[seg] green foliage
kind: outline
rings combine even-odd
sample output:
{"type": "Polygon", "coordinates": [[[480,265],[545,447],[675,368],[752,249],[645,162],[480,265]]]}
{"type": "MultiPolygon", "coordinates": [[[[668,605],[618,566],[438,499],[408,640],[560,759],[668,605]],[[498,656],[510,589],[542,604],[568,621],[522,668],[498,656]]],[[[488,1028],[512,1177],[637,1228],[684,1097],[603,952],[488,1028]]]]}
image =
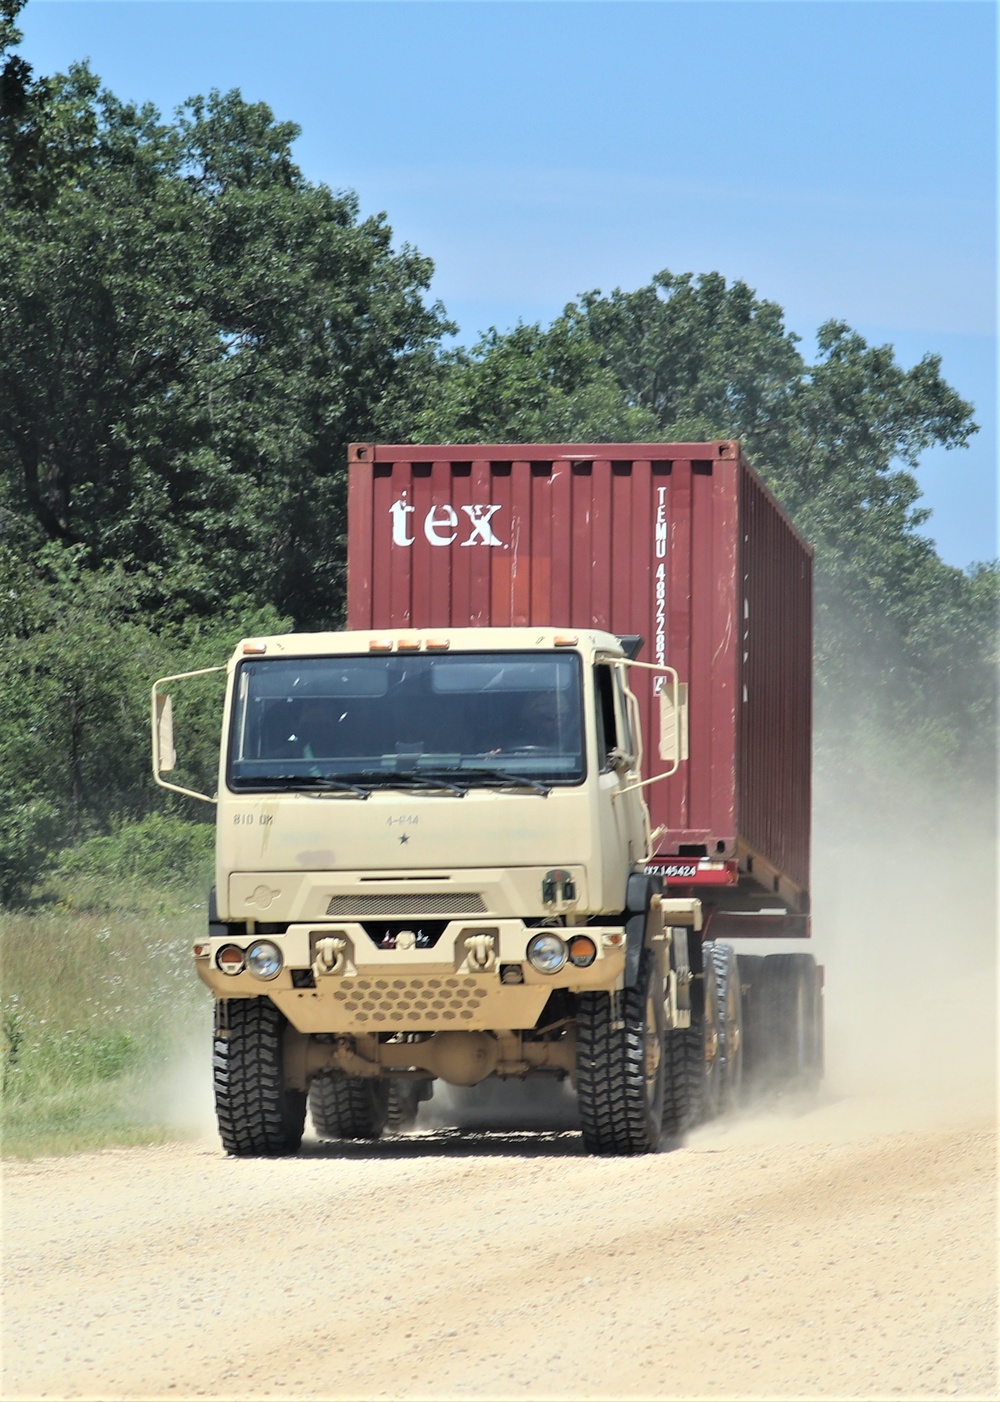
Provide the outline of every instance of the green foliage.
{"type": "Polygon", "coordinates": [[[270,601],[302,622],[331,624],[342,608],[344,464],[347,442],[388,432],[413,403],[446,323],[439,308],[423,305],[432,265],[410,248],[392,251],[391,232],[381,218],[359,219],[356,199],[307,182],[290,156],[296,128],[234,93],[191,99],[173,123],[163,123],[153,108],[122,104],[81,64],[67,74],[37,81],[22,72],[17,94],[7,90],[0,128],[0,306],[0,508],[19,539],[81,547],[90,566],[113,559],[130,573],[145,570],[150,603],[207,615],[239,592],[270,601]]]}
{"type": "Polygon", "coordinates": [[[442,359],[439,387],[412,423],[410,437],[423,442],[461,442],[473,440],[493,442],[634,441],[656,434],[656,418],[644,408],[631,405],[609,370],[600,365],[599,350],[590,338],[562,319],[544,332],[538,325],[520,325],[507,335],[491,330],[470,352],[456,351],[442,359]]]}
{"type": "Polygon", "coordinates": [[[143,883],[154,888],[177,883],[206,889],[210,883],[214,846],[214,826],[189,821],[172,814],[154,812],[138,822],[116,822],[112,833],[92,837],[64,854],[59,861],[59,875],[83,874],[114,883],[143,883]]]}
{"type": "Polygon", "coordinates": [[[782,310],[776,303],[758,300],[752,290],[739,280],[729,286],[718,272],[696,278],[691,274],[675,275],[666,270],[657,274],[649,285],[634,292],[588,293],[566,308],[565,317],[572,326],[586,333],[600,350],[600,363],[611,371],[630,403],[650,411],[658,426],[657,438],[687,442],[730,436],[742,439],[756,459],[769,457],[771,444],[786,437],[794,417],[787,395],[803,368],[796,337],[784,329],[782,310]]]}
{"type": "Polygon", "coordinates": [[[59,815],[54,804],[42,797],[20,802],[11,800],[0,815],[0,906],[17,902],[27,895],[49,866],[59,831],[59,815]]]}
{"type": "MultiPolygon", "coordinates": [[[[0,545],[0,626],[6,641],[0,655],[0,785],[8,799],[0,818],[0,904],[11,904],[26,898],[66,845],[112,832],[108,841],[123,857],[132,833],[136,843],[135,876],[156,867],[154,851],[160,845],[186,863],[184,843],[201,852],[210,841],[209,808],[155,789],[150,771],[149,710],[152,678],[222,664],[243,635],[286,631],[288,624],[274,609],[237,597],[210,622],[196,617],[176,621],[168,612],[149,622],[144,607],[149,580],[112,566],[96,571],[86,566],[84,549],[49,544],[30,559],[0,545]]],[[[177,691],[177,733],[183,737],[183,773],[192,787],[211,794],[216,784],[222,691],[222,678],[213,675],[187,684],[177,691]]],[[[99,844],[91,850],[95,860],[110,861],[109,849],[99,844]]],[[[126,867],[111,865],[105,874],[126,876],[126,867]]],[[[164,876],[173,868],[173,857],[158,868],[164,876]]]]}

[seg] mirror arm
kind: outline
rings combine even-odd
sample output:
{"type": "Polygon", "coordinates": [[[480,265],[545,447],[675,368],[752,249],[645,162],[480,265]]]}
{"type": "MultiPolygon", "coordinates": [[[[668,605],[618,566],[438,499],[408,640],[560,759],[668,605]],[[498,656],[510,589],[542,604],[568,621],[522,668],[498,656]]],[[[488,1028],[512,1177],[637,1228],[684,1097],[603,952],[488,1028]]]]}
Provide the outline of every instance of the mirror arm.
{"type": "MultiPolygon", "coordinates": [[[[628,659],[623,659],[623,664],[627,667],[634,667],[667,675],[671,678],[671,687],[673,694],[673,705],[675,717],[679,711],[680,686],[678,673],[674,668],[664,664],[654,664],[639,662],[628,659]]],[[[678,743],[677,752],[670,768],[639,784],[630,786],[621,792],[627,792],[634,788],[641,787],[665,778],[670,777],[678,771],[681,761],[681,747],[678,743]]]]}

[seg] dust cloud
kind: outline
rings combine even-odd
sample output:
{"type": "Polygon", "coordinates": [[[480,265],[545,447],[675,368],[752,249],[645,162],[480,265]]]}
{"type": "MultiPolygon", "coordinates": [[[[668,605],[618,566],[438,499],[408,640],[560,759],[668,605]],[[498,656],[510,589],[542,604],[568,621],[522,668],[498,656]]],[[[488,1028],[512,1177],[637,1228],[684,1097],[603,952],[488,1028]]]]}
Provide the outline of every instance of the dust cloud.
{"type": "Polygon", "coordinates": [[[500,1131],[509,1132],[539,1130],[554,1132],[579,1129],[579,1117],[575,1092],[568,1081],[560,1081],[552,1077],[537,1077],[532,1079],[489,1080],[470,1088],[454,1087],[437,1080],[431,1101],[422,1106],[418,1120],[418,1129],[452,1127],[465,1131],[500,1131]]]}
{"type": "Polygon", "coordinates": [[[185,1140],[217,1140],[217,1132],[212,1081],[212,1008],[207,1003],[199,1015],[189,1013],[176,1029],[173,1048],[161,1075],[155,1078],[147,1102],[147,1112],[150,1119],[166,1125],[185,1140]]]}
{"type": "Polygon", "coordinates": [[[813,830],[813,939],[808,943],[740,943],[744,952],[765,953],[808,947],[824,969],[826,1076],[816,1101],[762,1100],[741,1117],[698,1132],[704,1139],[721,1133],[739,1138],[778,1142],[831,1136],[841,1140],[908,1129],[940,1127],[995,1117],[997,1102],[997,855],[993,793],[986,789],[963,804],[922,787],[919,778],[897,780],[867,795],[828,778],[818,783],[813,830]]]}
{"type": "Polygon", "coordinates": [[[931,1119],[963,1108],[995,1108],[997,1071],[997,856],[993,794],[985,791],[961,807],[937,793],[923,791],[917,780],[886,795],[874,795],[866,811],[853,794],[838,794],[832,784],[819,793],[814,840],[814,927],[816,951],[826,969],[827,1079],[833,1093],[901,1097],[922,1103],[931,1119]]]}

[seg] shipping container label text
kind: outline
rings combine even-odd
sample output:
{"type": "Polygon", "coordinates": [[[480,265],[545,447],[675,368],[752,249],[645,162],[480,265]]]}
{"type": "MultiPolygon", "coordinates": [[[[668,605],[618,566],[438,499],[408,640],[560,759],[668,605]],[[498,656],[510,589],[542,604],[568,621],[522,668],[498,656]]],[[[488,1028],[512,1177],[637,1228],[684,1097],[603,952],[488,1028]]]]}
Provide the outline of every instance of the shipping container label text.
{"type": "MultiPolygon", "coordinates": [[[[666,568],[665,561],[667,553],[668,531],[666,497],[668,488],[659,486],[654,532],[654,551],[656,560],[654,596],[654,658],[656,665],[666,665],[666,568]]],[[[665,677],[657,676],[654,680],[654,695],[659,694],[665,682],[665,677]]]]}
{"type": "MultiPolygon", "coordinates": [[[[439,504],[427,510],[423,522],[423,534],[431,546],[446,547],[455,543],[459,534],[460,516],[451,504],[439,504]]],[[[469,536],[460,542],[461,546],[485,545],[502,547],[506,544],[495,533],[491,524],[492,516],[501,509],[499,504],[462,504],[459,509],[468,518],[469,536]]],[[[401,499],[391,504],[389,510],[392,517],[392,537],[394,545],[407,547],[413,546],[415,537],[409,532],[413,523],[408,520],[409,516],[415,514],[416,508],[401,499]]],[[[466,529],[466,522],[461,521],[462,530],[466,529]]]]}

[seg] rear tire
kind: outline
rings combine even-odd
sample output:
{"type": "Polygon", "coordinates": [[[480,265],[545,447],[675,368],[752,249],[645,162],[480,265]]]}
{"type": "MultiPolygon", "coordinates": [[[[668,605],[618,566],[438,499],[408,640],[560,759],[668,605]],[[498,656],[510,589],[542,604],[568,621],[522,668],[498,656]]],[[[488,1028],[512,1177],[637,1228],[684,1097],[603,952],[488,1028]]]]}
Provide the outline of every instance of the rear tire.
{"type": "Polygon", "coordinates": [[[217,1006],[217,1020],[213,1054],[213,1076],[217,1121],[223,1146],[228,1153],[237,1156],[286,1155],[297,1151],[301,1142],[305,1117],[305,1093],[285,1088],[282,1039],[287,1020],[267,997],[244,999],[230,999],[217,1006]]]}
{"type": "Polygon", "coordinates": [[[692,1017],[692,1026],[678,1034],[683,1040],[689,1090],[688,1127],[693,1128],[714,1118],[720,1110],[721,1076],[719,1021],[719,1002],[713,944],[707,944],[702,947],[704,1012],[700,1018],[692,1017]]]}
{"type": "Polygon", "coordinates": [[[812,954],[791,953],[765,956],[760,984],[759,1014],[765,1040],[764,1077],[770,1088],[781,1090],[815,1091],[823,1075],[823,1024],[821,987],[818,967],[812,954]]]}
{"type": "Polygon", "coordinates": [[[741,987],[743,1023],[742,1054],[743,1068],[742,1100],[745,1105],[761,1088],[765,1065],[767,1033],[761,1022],[760,1002],[765,956],[759,955],[747,955],[742,953],[737,957],[741,987]]]}
{"type": "Polygon", "coordinates": [[[432,1080],[394,1077],[388,1081],[387,1118],[386,1123],[389,1130],[395,1133],[402,1133],[412,1129],[416,1121],[421,1101],[429,1099],[432,1092],[433,1084],[432,1080]]]}
{"type": "Polygon", "coordinates": [[[731,1111],[740,1103],[742,1092],[743,1068],[743,1022],[740,967],[735,950],[729,945],[716,943],[708,947],[715,972],[718,1040],[719,1078],[718,1109],[721,1115],[731,1111]]]}
{"type": "Polygon", "coordinates": [[[652,948],[643,948],[635,986],[613,995],[604,992],[580,994],[577,1003],[577,1090],[584,1145],[588,1152],[599,1154],[634,1155],[657,1150],[662,1130],[666,1062],[664,1038],[665,1024],[664,985],[659,962],[652,948]]]}
{"type": "Polygon", "coordinates": [[[390,1087],[388,1082],[372,1078],[351,1077],[337,1072],[323,1072],[314,1078],[309,1089],[309,1109],[315,1131],[323,1139],[376,1140],[380,1137],[388,1119],[390,1087]]]}

